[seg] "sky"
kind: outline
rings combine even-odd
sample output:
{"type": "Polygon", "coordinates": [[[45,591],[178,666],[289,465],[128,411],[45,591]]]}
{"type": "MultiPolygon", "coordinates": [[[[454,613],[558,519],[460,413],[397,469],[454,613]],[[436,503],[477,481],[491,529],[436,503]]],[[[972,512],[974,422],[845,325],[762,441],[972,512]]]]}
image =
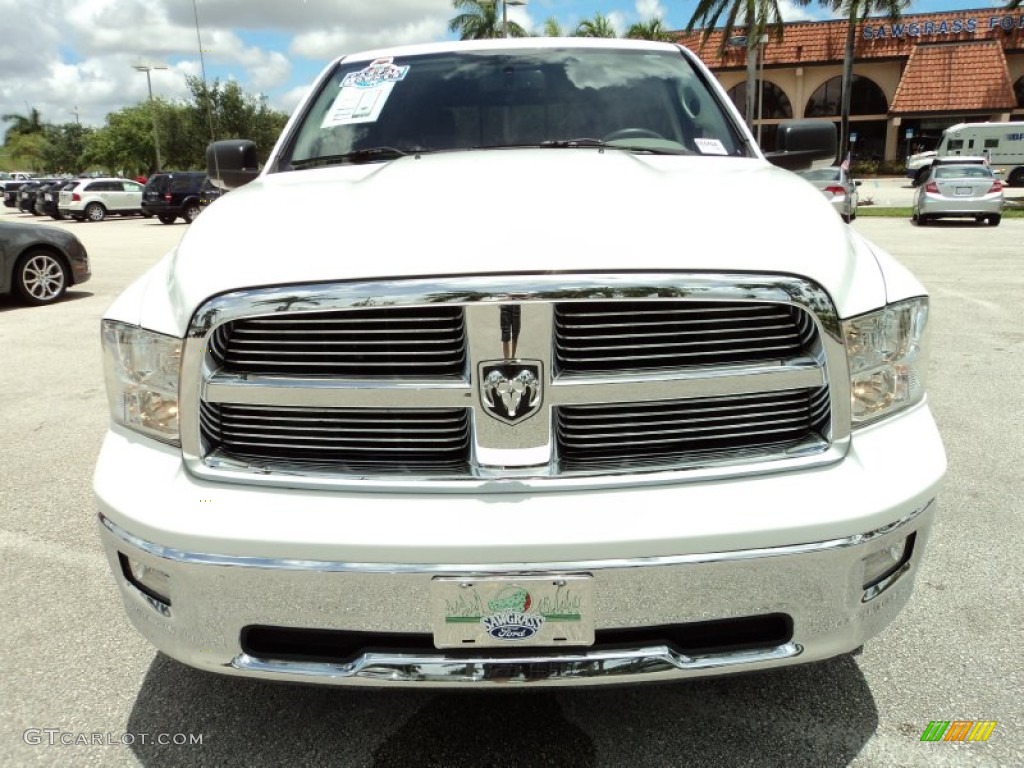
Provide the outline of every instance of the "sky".
{"type": "MultiPolygon", "coordinates": [[[[32,107],[40,110],[43,121],[58,124],[77,120],[86,125],[101,126],[107,114],[147,98],[146,75],[132,68],[137,63],[168,67],[151,73],[154,96],[174,100],[186,97],[185,75],[200,75],[200,40],[208,79],[236,80],[249,92],[266,94],[272,106],[290,113],[318,73],[332,59],[342,54],[391,45],[454,39],[446,24],[455,13],[449,0],[121,0],[0,0],[0,114],[27,114],[32,107]]],[[[508,6],[509,17],[539,34],[546,19],[555,18],[566,31],[598,12],[607,15],[620,35],[632,23],[661,17],[668,29],[684,29],[692,14],[697,0],[530,0],[527,6],[508,6]]],[[[819,3],[800,8],[793,0],[779,0],[785,21],[826,20],[833,15],[819,3]]],[[[986,7],[987,3],[964,0],[920,0],[911,4],[906,13],[921,13],[986,7]]]]}

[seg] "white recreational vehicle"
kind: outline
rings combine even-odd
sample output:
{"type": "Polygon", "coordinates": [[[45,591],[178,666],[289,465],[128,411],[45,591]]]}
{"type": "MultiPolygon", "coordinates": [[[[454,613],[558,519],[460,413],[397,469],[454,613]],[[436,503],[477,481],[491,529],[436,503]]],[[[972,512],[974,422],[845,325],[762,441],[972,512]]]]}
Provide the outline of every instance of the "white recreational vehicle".
{"type": "Polygon", "coordinates": [[[1010,187],[1024,187],[1024,122],[983,122],[957,124],[945,129],[935,152],[912,156],[907,166],[909,175],[915,160],[919,161],[918,165],[928,165],[932,157],[938,157],[962,155],[987,157],[991,166],[997,171],[1010,187]]]}

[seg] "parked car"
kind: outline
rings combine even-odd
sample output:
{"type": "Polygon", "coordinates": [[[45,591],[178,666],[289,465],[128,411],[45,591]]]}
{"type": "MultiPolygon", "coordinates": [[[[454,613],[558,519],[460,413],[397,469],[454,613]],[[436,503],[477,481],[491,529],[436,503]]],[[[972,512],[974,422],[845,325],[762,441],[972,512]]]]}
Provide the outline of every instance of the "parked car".
{"type": "Polygon", "coordinates": [[[797,173],[821,191],[846,223],[856,219],[859,200],[858,188],[862,182],[851,179],[848,171],[840,166],[827,167],[829,168],[813,169],[797,173]]]}
{"type": "Polygon", "coordinates": [[[111,423],[94,473],[98,530],[130,622],[168,656],[209,671],[271,680],[383,686],[534,686],[667,680],[812,662],[854,651],[899,616],[926,555],[947,460],[925,394],[927,292],[907,270],[840,220],[820,193],[789,171],[835,155],[836,131],[831,121],[783,121],[776,151],[764,155],[718,82],[694,53],[674,44],[632,40],[530,38],[437,43],[343,56],[324,69],[262,168],[253,142],[219,141],[206,151],[211,178],[231,191],[197,219],[174,252],[125,290],[104,316],[101,333],[111,423]],[[495,227],[497,200],[508,202],[526,223],[495,227]],[[686,225],[665,234],[683,210],[686,225]]]}
{"type": "Polygon", "coordinates": [[[926,181],[932,168],[936,166],[953,164],[956,165],[978,165],[990,167],[988,158],[981,156],[937,156],[931,158],[927,164],[922,166],[917,169],[913,176],[912,186],[916,188],[924,184],[926,181]]]}
{"type": "Polygon", "coordinates": [[[1004,200],[1003,184],[986,164],[967,164],[942,162],[932,165],[923,184],[917,187],[915,194],[912,221],[923,226],[937,219],[949,217],[973,217],[979,224],[986,221],[994,227],[1000,223],[1004,200]]]}
{"type": "Polygon", "coordinates": [[[86,282],[91,276],[89,261],[85,247],[75,235],[59,227],[29,222],[0,221],[0,293],[13,293],[29,304],[40,305],[55,302],[64,295],[68,287],[86,282]]]}
{"type": "Polygon", "coordinates": [[[33,215],[37,215],[34,210],[35,199],[38,188],[42,185],[43,181],[34,179],[26,182],[19,187],[17,206],[18,210],[24,213],[29,213],[33,215]]]}
{"type": "Polygon", "coordinates": [[[3,203],[5,207],[12,208],[16,208],[18,203],[18,192],[20,188],[25,182],[24,180],[9,180],[0,183],[2,187],[3,203]]]}
{"type": "Polygon", "coordinates": [[[143,190],[143,186],[134,181],[118,178],[102,178],[98,179],[78,179],[75,184],[61,190],[59,200],[59,213],[77,220],[102,221],[108,214],[131,215],[138,215],[142,213],[141,205],[143,190]]]}
{"type": "Polygon", "coordinates": [[[36,209],[42,215],[47,215],[56,220],[60,220],[66,218],[59,212],[59,194],[62,189],[68,188],[78,182],[72,178],[54,182],[41,190],[41,194],[37,194],[36,209]]]}
{"type": "Polygon", "coordinates": [[[221,195],[221,191],[210,182],[208,175],[204,172],[172,172],[153,175],[147,182],[143,195],[142,208],[145,213],[157,216],[163,224],[173,224],[178,217],[183,217],[188,224],[195,220],[203,208],[221,195]]]}

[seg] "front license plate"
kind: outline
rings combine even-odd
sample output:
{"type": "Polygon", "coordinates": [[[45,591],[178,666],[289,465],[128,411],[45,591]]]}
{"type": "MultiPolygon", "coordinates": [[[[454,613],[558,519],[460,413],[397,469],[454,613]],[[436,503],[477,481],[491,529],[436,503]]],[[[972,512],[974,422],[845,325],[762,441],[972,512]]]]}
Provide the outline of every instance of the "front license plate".
{"type": "Polygon", "coordinates": [[[955,192],[956,196],[969,196],[973,193],[973,189],[970,187],[956,187],[955,192]]]}
{"type": "Polygon", "coordinates": [[[432,627],[435,646],[441,648],[508,647],[531,646],[588,646],[594,643],[594,623],[592,597],[592,577],[585,574],[563,575],[531,575],[524,576],[436,577],[431,584],[432,627]]]}

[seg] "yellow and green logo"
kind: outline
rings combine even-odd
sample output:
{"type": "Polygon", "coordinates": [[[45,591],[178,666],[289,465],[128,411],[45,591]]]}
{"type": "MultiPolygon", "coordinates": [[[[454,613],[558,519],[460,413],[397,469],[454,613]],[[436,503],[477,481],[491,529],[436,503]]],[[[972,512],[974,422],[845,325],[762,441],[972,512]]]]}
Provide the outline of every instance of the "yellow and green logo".
{"type": "Polygon", "coordinates": [[[987,741],[997,725],[997,721],[930,721],[920,738],[921,741],[935,742],[940,741],[987,741]]]}

